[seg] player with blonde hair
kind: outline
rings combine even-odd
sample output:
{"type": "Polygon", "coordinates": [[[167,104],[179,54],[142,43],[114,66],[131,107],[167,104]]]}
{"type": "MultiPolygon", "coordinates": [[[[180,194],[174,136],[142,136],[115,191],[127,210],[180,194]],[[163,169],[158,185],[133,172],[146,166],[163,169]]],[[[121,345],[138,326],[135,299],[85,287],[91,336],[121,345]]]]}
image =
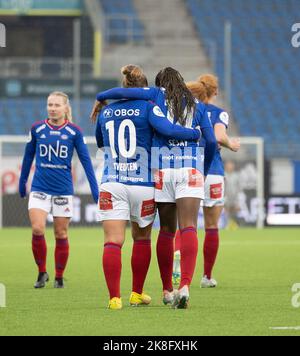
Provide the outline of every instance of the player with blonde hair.
{"type": "Polygon", "coordinates": [[[26,197],[26,185],[34,158],[36,157],[35,171],[29,197],[29,216],[32,228],[32,250],[39,273],[34,288],[43,288],[49,279],[46,266],[47,248],[45,237],[46,220],[49,213],[53,214],[54,228],[54,233],[56,241],[55,254],[55,288],[64,288],[63,274],[67,264],[69,253],[68,228],[73,212],[73,198],[72,161],[74,150],[76,150],[88,178],[94,200],[97,204],[98,198],[98,188],[92,164],[85,140],[79,127],[72,123],[72,111],[68,96],[64,93],[55,91],[48,96],[47,103],[48,119],[34,123],[29,133],[29,138],[25,150],[19,183],[19,193],[22,198],[26,197]]]}

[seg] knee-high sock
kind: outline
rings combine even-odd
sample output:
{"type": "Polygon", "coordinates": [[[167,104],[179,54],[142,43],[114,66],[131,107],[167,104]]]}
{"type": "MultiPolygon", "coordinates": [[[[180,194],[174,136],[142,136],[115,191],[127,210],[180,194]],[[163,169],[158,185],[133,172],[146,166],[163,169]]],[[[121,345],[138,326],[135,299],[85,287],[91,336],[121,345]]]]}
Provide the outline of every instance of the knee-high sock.
{"type": "Polygon", "coordinates": [[[108,243],[104,245],[103,258],[102,263],[103,261],[103,268],[107,285],[111,299],[115,297],[119,298],[121,297],[120,290],[121,268],[122,270],[121,255],[121,245],[116,244],[112,243],[108,243]]]}
{"type": "Polygon", "coordinates": [[[208,279],[210,279],[217,255],[219,246],[219,233],[218,229],[206,229],[206,233],[205,238],[203,249],[204,261],[204,275],[206,275],[208,279]]]}
{"type": "Polygon", "coordinates": [[[35,261],[38,267],[40,273],[41,272],[46,272],[46,265],[47,251],[47,247],[45,237],[44,235],[34,235],[33,233],[32,238],[32,249],[35,261]]]}
{"type": "Polygon", "coordinates": [[[149,267],[151,259],[151,240],[141,240],[139,241],[135,241],[133,247],[131,262],[133,282],[132,280],[132,291],[137,293],[142,294],[144,284],[149,267]]]}
{"type": "Polygon", "coordinates": [[[190,285],[192,280],[196,264],[198,251],[198,243],[197,232],[194,227],[187,227],[187,228],[180,230],[181,234],[181,250],[180,248],[181,256],[181,280],[180,284],[179,289],[186,285],[190,285]]]}
{"type": "Polygon", "coordinates": [[[56,239],[55,258],[55,264],[56,278],[62,278],[66,267],[69,255],[69,244],[68,239],[56,239]]]}
{"type": "Polygon", "coordinates": [[[158,263],[160,271],[161,278],[163,286],[163,290],[167,290],[171,291],[173,290],[172,281],[173,263],[174,253],[174,238],[175,234],[161,231],[160,230],[159,234],[156,247],[158,263]]]}
{"type": "Polygon", "coordinates": [[[180,230],[177,230],[175,237],[175,252],[178,251],[180,251],[180,230]]]}

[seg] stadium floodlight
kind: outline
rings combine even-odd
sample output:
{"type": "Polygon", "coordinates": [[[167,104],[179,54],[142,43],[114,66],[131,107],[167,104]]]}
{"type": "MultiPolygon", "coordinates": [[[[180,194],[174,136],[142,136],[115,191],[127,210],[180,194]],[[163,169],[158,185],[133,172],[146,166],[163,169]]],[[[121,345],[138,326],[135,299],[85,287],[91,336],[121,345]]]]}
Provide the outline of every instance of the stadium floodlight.
{"type": "MultiPolygon", "coordinates": [[[[226,149],[221,150],[225,161],[230,160],[235,162],[237,176],[240,188],[236,191],[235,198],[240,205],[240,209],[237,214],[237,218],[239,226],[255,226],[258,228],[263,228],[265,219],[264,204],[264,142],[262,138],[258,137],[241,137],[241,148],[238,153],[234,153],[226,149]]],[[[28,218],[26,202],[22,202],[18,195],[18,185],[20,170],[26,142],[28,138],[25,136],[0,136],[0,184],[2,189],[0,193],[0,228],[7,226],[21,226],[20,221],[26,222],[28,218]],[[10,223],[5,222],[9,219],[10,223]],[[16,214],[12,219],[12,215],[16,214]]],[[[90,189],[79,161],[75,155],[73,163],[73,169],[76,179],[74,183],[75,192],[78,197],[75,201],[80,208],[80,195],[90,195],[90,189]]],[[[94,137],[86,137],[86,139],[96,173],[97,180],[100,180],[102,172],[103,154],[99,154],[94,137]]],[[[94,219],[96,207],[88,205],[84,214],[76,213],[73,222],[78,218],[78,223],[88,227],[91,223],[97,223],[94,219]],[[84,216],[82,221],[80,221],[80,215],[84,216]]],[[[32,179],[29,178],[28,187],[32,179]]],[[[229,185],[229,176],[227,182],[229,185]]]]}

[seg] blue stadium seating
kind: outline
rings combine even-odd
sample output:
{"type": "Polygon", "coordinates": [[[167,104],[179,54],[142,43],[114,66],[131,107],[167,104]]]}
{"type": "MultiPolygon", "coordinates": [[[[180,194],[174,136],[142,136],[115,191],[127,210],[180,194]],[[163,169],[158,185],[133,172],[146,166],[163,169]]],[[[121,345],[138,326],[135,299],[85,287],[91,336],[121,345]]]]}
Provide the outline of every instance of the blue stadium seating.
{"type": "Polygon", "coordinates": [[[300,53],[300,48],[293,48],[291,44],[292,33],[291,28],[293,24],[299,22],[300,4],[299,0],[253,0],[249,1],[233,0],[186,0],[188,8],[194,20],[195,26],[204,45],[207,50],[213,41],[217,45],[216,72],[220,79],[221,85],[224,85],[224,25],[226,21],[230,21],[232,25],[232,109],[233,115],[242,135],[252,136],[256,135],[264,137],[266,141],[266,152],[269,157],[282,157],[293,154],[293,147],[285,143],[299,143],[300,121],[300,77],[299,73],[300,53]]]}
{"type": "Polygon", "coordinates": [[[137,13],[131,0],[100,0],[100,3],[105,14],[107,18],[106,25],[106,29],[105,33],[106,41],[112,43],[120,43],[133,42],[137,43],[144,40],[144,29],[143,25],[139,19],[137,13]]]}
{"type": "MultiPolygon", "coordinates": [[[[47,116],[45,99],[0,99],[0,135],[27,135],[31,127],[34,122],[44,120],[47,116]]],[[[74,122],[82,128],[85,135],[94,135],[95,127],[89,119],[90,112],[94,101],[87,99],[82,99],[80,106],[81,114],[79,119],[74,112],[74,122]]]]}

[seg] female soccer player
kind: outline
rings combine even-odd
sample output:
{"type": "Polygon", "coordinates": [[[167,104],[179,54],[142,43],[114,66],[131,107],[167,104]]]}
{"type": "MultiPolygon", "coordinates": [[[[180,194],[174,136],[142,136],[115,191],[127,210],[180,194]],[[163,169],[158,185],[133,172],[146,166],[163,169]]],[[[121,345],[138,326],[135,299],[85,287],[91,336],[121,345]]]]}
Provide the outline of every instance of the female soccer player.
{"type": "Polygon", "coordinates": [[[200,202],[204,197],[204,177],[212,161],[216,148],[216,140],[203,104],[197,103],[186,86],[180,73],[173,68],[167,67],[160,71],[156,77],[156,87],[140,89],[136,88],[128,89],[117,88],[101,93],[97,97],[98,102],[108,99],[119,99],[123,98],[151,100],[157,103],[160,108],[170,121],[179,124],[184,127],[193,127],[200,126],[203,136],[206,140],[205,155],[201,152],[198,143],[166,139],[159,134],[154,137],[153,146],[159,148],[155,192],[155,200],[158,204],[158,208],[161,227],[157,243],[157,255],[163,286],[164,304],[173,303],[174,308],[186,308],[189,298],[189,287],[191,283],[195,267],[198,249],[197,229],[197,220],[200,202]],[[174,240],[177,224],[177,217],[182,236],[181,252],[182,256],[181,261],[182,275],[179,292],[173,301],[172,271],[173,265],[174,240]],[[162,152],[167,147],[167,153],[162,152]]]}
{"type": "MultiPolygon", "coordinates": [[[[122,100],[109,105],[102,110],[97,123],[96,137],[99,148],[105,147],[105,166],[100,190],[99,213],[99,219],[103,224],[105,237],[103,259],[103,267],[110,298],[108,308],[113,309],[122,309],[120,290],[121,264],[121,249],[125,239],[125,230],[128,219],[132,224],[132,233],[134,244],[132,258],[133,286],[130,301],[130,305],[150,304],[151,298],[143,293],[143,287],[150,262],[151,254],[151,248],[150,241],[152,224],[155,216],[154,185],[151,172],[151,150],[154,131],[166,139],[177,140],[197,140],[200,136],[200,131],[190,128],[186,128],[170,123],[158,106],[144,100],[122,100]]],[[[123,68],[122,72],[125,76],[123,83],[124,87],[147,87],[147,80],[139,67],[130,65],[123,68]]]]}
{"type": "Polygon", "coordinates": [[[232,151],[237,152],[240,147],[240,138],[229,138],[226,132],[229,124],[229,117],[228,113],[212,104],[218,93],[218,78],[210,74],[199,77],[197,82],[186,83],[193,96],[206,104],[206,106],[210,120],[214,128],[216,138],[219,144],[219,148],[216,152],[205,182],[205,198],[203,203],[203,207],[205,224],[205,231],[206,231],[203,250],[204,258],[204,274],[201,283],[201,288],[209,288],[217,286],[217,282],[212,278],[212,271],[215,263],[219,245],[219,235],[218,224],[224,205],[224,168],[221,153],[221,147],[224,147],[232,151]]]}
{"type": "Polygon", "coordinates": [[[45,231],[47,215],[52,212],[54,220],[54,232],[56,240],[55,257],[55,268],[56,272],[54,288],[64,288],[63,274],[67,263],[69,252],[68,229],[73,210],[72,199],[74,195],[71,168],[71,163],[75,148],[88,178],[94,200],[97,204],[98,198],[98,188],[93,168],[87,147],[80,128],[72,123],[72,116],[70,103],[67,95],[61,92],[54,92],[49,95],[47,102],[48,119],[32,125],[25,151],[19,184],[19,193],[22,198],[26,197],[26,185],[34,157],[36,156],[36,166],[29,198],[29,213],[32,229],[32,250],[39,272],[34,288],[43,288],[49,279],[46,267],[47,248],[45,237],[45,231]]]}

